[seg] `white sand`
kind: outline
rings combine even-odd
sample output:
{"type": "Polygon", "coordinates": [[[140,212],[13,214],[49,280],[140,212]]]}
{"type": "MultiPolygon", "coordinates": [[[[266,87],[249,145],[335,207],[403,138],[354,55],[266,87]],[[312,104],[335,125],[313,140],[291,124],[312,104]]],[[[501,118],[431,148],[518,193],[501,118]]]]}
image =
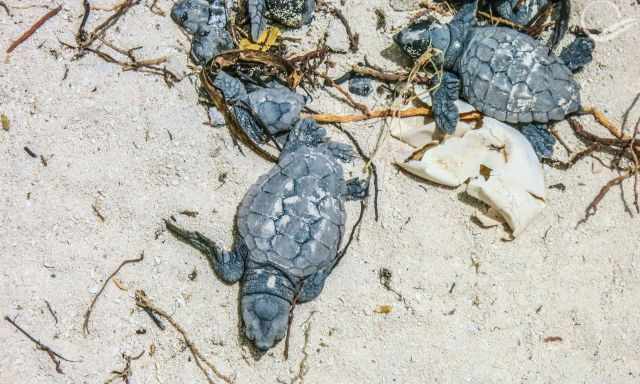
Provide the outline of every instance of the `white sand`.
{"type": "MultiPolygon", "coordinates": [[[[637,383],[640,378],[640,273],[640,230],[637,217],[626,213],[617,187],[604,199],[596,216],[576,230],[587,204],[614,174],[589,157],[567,172],[546,168],[547,184],[565,183],[567,191],[549,190],[547,210],[516,242],[503,242],[503,228],[481,229],[469,219],[476,207],[461,192],[423,183],[398,172],[390,163],[391,139],[377,160],[381,175],[381,222],[374,222],[372,209],[368,211],[358,240],[328,281],[321,298],[296,308],[289,361],[282,359],[283,342],[257,362],[239,337],[238,286],[225,286],[214,275],[203,256],[166,233],[154,236],[162,226],[161,219],[184,209],[200,211],[198,218],[178,217],[181,223],[231,245],[234,213],[243,193],[271,165],[245,148],[245,157],[234,148],[227,128],[215,129],[202,124],[207,120],[190,79],[169,90],[160,78],[124,71],[91,55],[72,62],[73,51],[61,47],[57,39],[71,43],[82,12],[81,1],[74,0],[0,65],[0,112],[9,115],[12,129],[0,132],[0,310],[63,356],[82,362],[61,364],[65,374],[57,374],[49,358],[5,321],[0,322],[0,383],[103,383],[124,364],[121,354],[135,355],[155,344],[156,354],[133,361],[131,383],[206,383],[176,331],[161,331],[134,305],[134,291],[141,288],[185,328],[205,355],[226,374],[236,374],[238,383],[289,383],[303,358],[304,321],[312,314],[305,382],[316,383],[637,383]],[[123,261],[145,250],[143,263],[125,266],[117,277],[127,289],[126,293],[110,283],[95,307],[89,337],[82,336],[83,313],[105,278],[123,261]],[[406,298],[406,305],[379,284],[377,273],[384,266],[393,272],[392,286],[406,298]],[[47,168],[24,152],[24,145],[49,159],[47,168]],[[382,304],[393,305],[389,315],[373,313],[382,304]],[[44,302],[48,300],[60,319],[56,325],[44,302]],[[101,223],[91,208],[94,203],[107,219],[101,223]],[[227,183],[221,187],[217,177],[228,172],[227,183]],[[549,336],[561,336],[562,342],[543,342],[549,336]],[[187,277],[195,268],[199,274],[193,282],[187,277]],[[481,263],[476,273],[471,259],[481,263]]],[[[597,105],[618,123],[640,87],[639,25],[596,48],[595,63],[577,77],[584,88],[583,103],[597,105]]],[[[157,16],[141,5],[134,8],[106,38],[123,47],[144,46],[139,57],[171,56],[171,68],[186,71],[188,41],[169,18],[157,16]]],[[[365,56],[390,70],[398,67],[379,53],[391,45],[390,30],[406,23],[407,14],[392,11],[387,0],[351,0],[343,7],[361,41],[359,54],[333,57],[340,71],[365,56]],[[388,16],[389,32],[375,31],[374,7],[383,8],[388,16]]],[[[44,8],[14,9],[12,19],[0,9],[0,38],[2,49],[46,12],[44,8]]],[[[598,26],[627,17],[640,17],[640,6],[631,1],[616,1],[624,16],[605,11],[587,20],[598,26]]],[[[312,47],[331,19],[319,14],[312,27],[289,34],[308,37],[300,50],[312,47]]],[[[349,107],[320,91],[312,106],[326,112],[350,112],[349,107]]],[[[380,122],[348,126],[372,150],[380,122]]],[[[572,146],[582,146],[565,122],[557,127],[572,146]]],[[[632,211],[632,182],[626,182],[623,193],[632,211]]],[[[588,1],[574,1],[574,23],[588,1]]],[[[350,223],[356,218],[358,203],[349,204],[350,223]]],[[[363,100],[373,107],[384,102],[373,97],[363,100]]],[[[168,12],[172,2],[160,0],[157,5],[168,12]]],[[[606,134],[587,118],[587,128],[606,134]]],[[[37,3],[8,0],[8,6],[37,3]]],[[[556,156],[567,157],[559,145],[556,156]]],[[[360,161],[352,170],[358,176],[360,161]]]]}

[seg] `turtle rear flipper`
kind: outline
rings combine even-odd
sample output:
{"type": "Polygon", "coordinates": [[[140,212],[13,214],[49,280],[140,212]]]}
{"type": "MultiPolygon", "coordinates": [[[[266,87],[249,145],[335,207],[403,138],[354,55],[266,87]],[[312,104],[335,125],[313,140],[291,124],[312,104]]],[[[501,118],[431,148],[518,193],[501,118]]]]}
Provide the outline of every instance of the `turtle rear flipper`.
{"type": "Polygon", "coordinates": [[[331,271],[323,269],[310,276],[305,279],[303,283],[302,288],[299,294],[298,302],[303,303],[308,302],[314,299],[319,296],[323,289],[326,279],[331,271]]]}
{"type": "Polygon", "coordinates": [[[223,249],[198,231],[189,231],[180,227],[169,220],[165,220],[166,227],[173,235],[202,252],[208,259],[217,275],[226,283],[234,283],[240,280],[244,272],[244,258],[241,252],[229,252],[223,249]]]}
{"type": "Polygon", "coordinates": [[[453,23],[468,25],[466,24],[473,25],[477,24],[477,15],[479,4],[479,0],[473,0],[463,5],[453,18],[450,24],[455,24],[453,23]]]}
{"type": "Polygon", "coordinates": [[[527,139],[531,144],[535,152],[539,159],[546,158],[551,158],[556,140],[554,136],[549,131],[545,124],[530,123],[519,127],[520,131],[527,139]]]}
{"type": "Polygon", "coordinates": [[[346,196],[347,200],[361,200],[365,199],[368,195],[369,189],[369,181],[366,179],[352,178],[346,182],[347,189],[346,196]]]}
{"type": "Polygon", "coordinates": [[[595,43],[591,38],[579,36],[572,43],[563,49],[559,56],[559,57],[572,72],[576,73],[580,71],[594,59],[592,55],[595,48],[595,43]]]}
{"type": "Polygon", "coordinates": [[[260,36],[266,28],[266,19],[264,15],[266,8],[266,0],[248,0],[247,6],[248,10],[248,15],[250,20],[251,26],[251,37],[254,42],[257,42],[260,36]]]}

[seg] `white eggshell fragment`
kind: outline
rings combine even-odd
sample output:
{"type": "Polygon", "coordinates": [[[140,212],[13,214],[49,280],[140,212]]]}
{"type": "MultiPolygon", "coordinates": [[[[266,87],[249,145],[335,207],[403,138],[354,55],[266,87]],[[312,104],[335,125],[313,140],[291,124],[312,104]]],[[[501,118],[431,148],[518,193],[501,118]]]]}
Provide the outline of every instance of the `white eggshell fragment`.
{"type": "MultiPolygon", "coordinates": [[[[505,221],[512,231],[514,237],[519,235],[544,208],[545,187],[542,167],[530,143],[521,133],[509,125],[485,116],[483,120],[482,129],[468,130],[460,137],[454,136],[446,138],[440,144],[427,149],[420,160],[409,160],[398,165],[405,170],[417,176],[442,185],[455,187],[469,181],[466,192],[486,204],[505,221]]],[[[416,148],[431,141],[420,143],[414,141],[408,144],[416,148]]],[[[464,123],[459,123],[457,132],[461,127],[464,123]]]]}

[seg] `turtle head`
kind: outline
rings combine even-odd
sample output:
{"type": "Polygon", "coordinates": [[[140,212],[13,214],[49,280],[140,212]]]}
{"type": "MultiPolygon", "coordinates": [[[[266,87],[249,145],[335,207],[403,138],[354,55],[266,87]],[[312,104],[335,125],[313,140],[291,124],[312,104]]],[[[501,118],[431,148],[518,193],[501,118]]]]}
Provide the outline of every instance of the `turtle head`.
{"type": "Polygon", "coordinates": [[[242,315],[245,326],[245,334],[248,339],[252,340],[257,349],[263,352],[271,348],[281,340],[286,335],[291,304],[287,300],[271,294],[261,293],[243,296],[241,301],[242,315]]]}
{"type": "Polygon", "coordinates": [[[477,25],[476,13],[478,6],[478,0],[470,1],[466,0],[466,4],[462,6],[453,19],[447,24],[441,24],[435,17],[430,17],[406,28],[399,33],[394,37],[394,41],[402,48],[407,55],[414,59],[418,58],[430,48],[434,48],[442,53],[434,57],[436,64],[443,64],[445,68],[452,68],[460,55],[470,30],[477,25]]]}
{"type": "Polygon", "coordinates": [[[451,34],[448,26],[440,23],[433,17],[428,18],[406,28],[394,36],[394,40],[403,50],[407,55],[414,59],[418,58],[430,48],[433,48],[445,53],[449,47],[451,40],[451,34]]]}

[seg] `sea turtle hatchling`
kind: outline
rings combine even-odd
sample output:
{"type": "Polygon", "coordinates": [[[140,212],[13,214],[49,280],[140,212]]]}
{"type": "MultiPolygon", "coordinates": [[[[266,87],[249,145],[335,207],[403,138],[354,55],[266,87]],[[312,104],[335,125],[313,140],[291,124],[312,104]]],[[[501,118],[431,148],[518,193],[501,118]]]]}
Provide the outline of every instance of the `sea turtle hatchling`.
{"type": "Polygon", "coordinates": [[[224,0],[183,0],[176,3],[173,7],[171,13],[172,19],[179,25],[194,36],[192,42],[191,55],[194,61],[199,64],[204,64],[217,55],[225,51],[235,48],[233,40],[227,29],[227,16],[224,0]]]}
{"type": "Polygon", "coordinates": [[[199,232],[186,231],[170,221],[166,221],[167,228],[179,238],[204,253],[221,279],[228,283],[241,282],[241,312],[245,327],[245,334],[262,352],[272,347],[285,336],[291,306],[296,302],[307,302],[318,296],[322,290],[326,279],[339,259],[338,250],[345,231],[345,200],[363,199],[367,194],[367,183],[359,179],[344,180],[341,162],[352,160],[353,155],[351,146],[325,140],[325,130],[311,120],[301,120],[291,132],[277,164],[250,188],[241,203],[236,217],[237,237],[232,251],[224,250],[199,232]]]}
{"type": "MultiPolygon", "coordinates": [[[[395,40],[410,57],[418,58],[431,47],[442,53],[435,58],[442,61],[444,72],[439,79],[440,85],[432,93],[434,119],[438,128],[447,133],[453,133],[458,122],[458,110],[455,103],[461,93],[465,100],[482,113],[498,120],[514,124],[542,124],[563,120],[566,116],[579,111],[581,107],[580,90],[569,67],[541,42],[511,28],[477,24],[476,15],[478,2],[475,1],[462,7],[449,24],[440,24],[434,19],[429,19],[410,26],[395,36],[395,40]]],[[[586,43],[579,37],[568,48],[569,55],[564,55],[575,72],[591,60],[590,52],[582,52],[594,48],[592,41],[586,43]]]]}
{"type": "Polygon", "coordinates": [[[266,19],[267,17],[288,27],[292,27],[296,28],[311,22],[313,14],[315,10],[315,0],[248,0],[247,5],[247,10],[251,25],[251,39],[256,42],[266,27],[266,19]]]}
{"type": "Polygon", "coordinates": [[[301,112],[306,102],[304,97],[286,87],[275,82],[271,82],[265,87],[253,86],[250,92],[240,80],[221,70],[214,79],[213,86],[221,92],[227,104],[231,106],[239,127],[256,143],[263,143],[272,137],[282,144],[286,139],[286,133],[299,121],[301,112]]]}
{"type": "MultiPolygon", "coordinates": [[[[553,31],[549,40],[549,45],[555,47],[564,36],[568,29],[571,6],[570,0],[484,0],[479,3],[481,7],[480,10],[499,16],[516,24],[526,27],[551,7],[555,8],[555,12],[551,13],[555,19],[553,31]]],[[[459,6],[470,2],[472,0],[455,0],[452,4],[459,6]]]]}

